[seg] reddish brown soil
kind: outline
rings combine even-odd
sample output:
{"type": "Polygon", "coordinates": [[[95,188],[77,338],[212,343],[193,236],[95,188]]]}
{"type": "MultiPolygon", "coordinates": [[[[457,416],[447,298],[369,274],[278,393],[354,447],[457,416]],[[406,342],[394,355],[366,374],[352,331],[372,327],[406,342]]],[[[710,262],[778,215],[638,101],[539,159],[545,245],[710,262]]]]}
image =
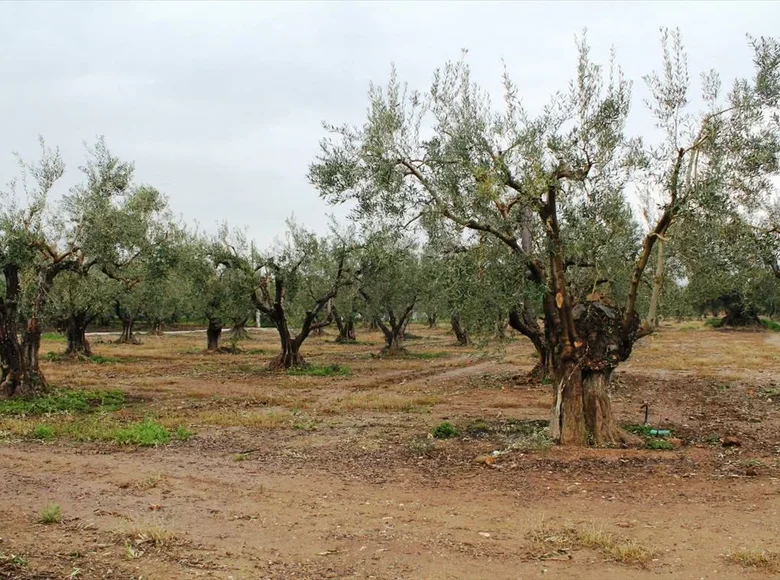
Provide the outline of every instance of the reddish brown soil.
{"type": "MultiPolygon", "coordinates": [[[[697,328],[669,327],[641,342],[616,377],[614,400],[622,423],[642,423],[641,403],[649,402],[652,424],[673,429],[684,445],[677,451],[554,448],[506,452],[492,465],[474,463],[475,456],[508,447],[514,437],[501,431],[509,419],[546,419],[551,399],[549,387],[516,378],[534,364],[529,346],[520,339],[498,346],[457,349],[444,331],[413,331],[426,337],[408,344],[412,353],[444,352],[440,358],[372,359],[381,346],[379,336],[362,334],[358,345],[335,345],[327,335],[303,346],[310,362],[350,364],[350,377],[292,377],[264,372],[263,365],[275,353],[274,335],[260,332],[244,348],[264,350],[261,354],[207,355],[198,351],[205,336],[144,337],[143,346],[94,344],[95,353],[126,359],[118,363],[49,363],[44,370],[56,386],[125,389],[136,401],[114,415],[126,421],[153,415],[167,425],[188,424],[195,436],[154,449],[60,440],[43,443],[18,435],[27,420],[0,420],[0,578],[234,578],[521,579],[530,578],[767,578],[770,572],[729,563],[725,555],[742,550],[780,551],[780,336],[766,333],[727,333],[697,328]],[[599,550],[574,548],[551,556],[532,539],[538,530],[569,527],[610,532],[655,552],[645,565],[625,564],[599,550]],[[446,418],[466,436],[433,441],[426,434],[446,418]],[[62,524],[37,524],[38,514],[49,501],[62,506],[62,524]],[[162,529],[170,536],[162,547],[138,540],[141,533],[162,529]],[[488,434],[465,428],[478,419],[496,429],[488,434]],[[742,446],[723,448],[717,439],[728,435],[738,438],[742,446]]],[[[59,350],[63,345],[51,341],[43,350],[59,350]]]]}

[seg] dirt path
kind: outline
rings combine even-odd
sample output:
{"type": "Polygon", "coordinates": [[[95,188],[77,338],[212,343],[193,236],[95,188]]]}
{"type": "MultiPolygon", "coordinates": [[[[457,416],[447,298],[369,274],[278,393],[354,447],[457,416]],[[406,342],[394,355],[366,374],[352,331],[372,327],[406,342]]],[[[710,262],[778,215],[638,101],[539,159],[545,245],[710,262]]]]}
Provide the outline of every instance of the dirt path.
{"type": "MultiPolygon", "coordinates": [[[[12,511],[6,503],[0,513],[4,526],[3,550],[42,544],[47,552],[82,554],[73,564],[91,577],[110,577],[119,559],[121,574],[143,572],[144,578],[370,578],[573,578],[652,578],[663,572],[678,578],[730,578],[721,555],[742,545],[775,543],[780,531],[780,488],[776,480],[735,480],[723,482],[717,498],[708,498],[709,480],[649,474],[644,487],[634,486],[616,502],[610,481],[572,482],[564,488],[559,473],[525,473],[517,482],[489,468],[475,468],[444,482],[426,481],[412,470],[394,470],[380,486],[361,479],[358,466],[345,463],[342,477],[294,463],[287,466],[256,461],[235,462],[231,456],[190,448],[149,450],[131,453],[91,454],[80,450],[24,446],[0,449],[5,497],[14,497],[12,511]],[[563,561],[535,561],[529,551],[527,535],[544,524],[552,528],[568,524],[617,532],[658,550],[647,571],[604,562],[597,554],[579,550],[563,561]],[[156,527],[175,533],[173,552],[146,555],[137,571],[123,557],[124,547],[112,537],[116,531],[156,527]],[[26,524],[43,503],[56,497],[68,519],[63,526],[30,526],[26,524]],[[543,491],[552,488],[559,491],[545,500],[543,491]]],[[[32,554],[29,563],[46,568],[46,558],[32,554]]]]}

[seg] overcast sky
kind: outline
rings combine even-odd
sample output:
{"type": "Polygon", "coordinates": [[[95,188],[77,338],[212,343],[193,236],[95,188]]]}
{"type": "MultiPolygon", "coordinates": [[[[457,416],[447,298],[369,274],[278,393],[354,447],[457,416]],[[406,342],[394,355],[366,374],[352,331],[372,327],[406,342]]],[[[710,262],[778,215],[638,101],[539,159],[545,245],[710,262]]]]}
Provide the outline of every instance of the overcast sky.
{"type": "Polygon", "coordinates": [[[595,57],[603,59],[614,44],[621,66],[636,83],[633,128],[642,129],[641,76],[659,65],[659,26],[680,27],[690,55],[692,77],[713,66],[722,73],[725,83],[736,75],[750,75],[751,65],[745,34],[768,35],[780,33],[780,3],[774,2],[575,2],[559,3],[461,2],[399,3],[273,2],[0,2],[0,182],[6,183],[16,172],[13,150],[32,160],[37,156],[37,134],[60,148],[69,169],[61,189],[79,180],[78,166],[84,159],[83,142],[102,134],[116,155],[136,162],[136,181],[151,184],[168,195],[175,212],[211,231],[221,219],[245,228],[263,246],[284,230],[284,219],[292,214],[302,223],[324,233],[330,209],[307,182],[306,174],[324,134],[320,122],[361,122],[366,111],[368,81],[385,82],[392,61],[401,75],[413,88],[426,89],[434,69],[467,48],[477,81],[498,88],[503,57],[529,108],[539,107],[556,89],[564,89],[575,68],[574,36],[586,26],[595,57]]]}

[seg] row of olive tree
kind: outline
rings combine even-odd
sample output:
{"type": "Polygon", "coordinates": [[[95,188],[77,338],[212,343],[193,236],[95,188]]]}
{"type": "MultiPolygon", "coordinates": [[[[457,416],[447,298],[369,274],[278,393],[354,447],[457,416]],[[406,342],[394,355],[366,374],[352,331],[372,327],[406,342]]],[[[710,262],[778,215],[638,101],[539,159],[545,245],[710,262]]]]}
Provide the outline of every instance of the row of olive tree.
{"type": "Polygon", "coordinates": [[[135,342],[134,324],[143,318],[159,333],[163,323],[183,316],[207,321],[206,348],[219,352],[223,326],[230,325],[237,335],[258,310],[279,335],[280,353],[270,364],[275,369],[306,365],[300,349],[311,333],[335,323],[340,342],[356,340],[356,321],[361,318],[383,332],[386,355],[403,354],[407,325],[416,313],[448,317],[458,341],[467,345],[470,334],[511,327],[530,339],[538,353],[538,372],[555,378],[551,434],[563,444],[609,444],[633,442],[613,418],[608,391],[612,369],[629,357],[635,340],[653,330],[669,279],[688,281],[685,292],[730,286],[761,267],[766,279],[778,275],[776,207],[770,204],[779,153],[780,48],[774,40],[752,40],[756,76],[737,80],[725,96],[715,73],[704,74],[702,107],[690,113],[688,72],[679,34],[664,34],[662,72],[647,76],[650,108],[663,137],[656,143],[626,135],[632,87],[613,63],[607,73],[591,59],[587,44],[580,42],[577,72],[570,86],[535,116],[523,108],[516,86],[504,75],[504,107],[495,108],[485,92],[475,85],[463,59],[438,70],[428,93],[409,92],[393,74],[386,88],[371,87],[369,117],[362,127],[328,127],[337,138],[323,143],[323,156],[311,167],[310,179],[330,202],[353,201],[360,233],[335,227],[324,237],[289,222],[285,238],[261,252],[242,233],[223,226],[216,236],[203,235],[172,222],[165,198],[153,188],[133,183],[133,166],[112,156],[101,139],[89,152],[82,182],[55,204],[47,196],[65,170],[58,153],[45,148],[41,162],[23,166],[21,185],[29,201],[21,204],[12,185],[0,208],[0,260],[5,282],[0,301],[0,353],[4,394],[30,394],[46,389],[38,361],[42,323],[50,321],[67,334],[70,354],[90,353],[85,330],[97,318],[114,315],[122,321],[121,342],[135,342]],[[638,216],[631,191],[640,191],[644,206],[638,216]],[[723,275],[705,276],[716,263],[723,275]]]}

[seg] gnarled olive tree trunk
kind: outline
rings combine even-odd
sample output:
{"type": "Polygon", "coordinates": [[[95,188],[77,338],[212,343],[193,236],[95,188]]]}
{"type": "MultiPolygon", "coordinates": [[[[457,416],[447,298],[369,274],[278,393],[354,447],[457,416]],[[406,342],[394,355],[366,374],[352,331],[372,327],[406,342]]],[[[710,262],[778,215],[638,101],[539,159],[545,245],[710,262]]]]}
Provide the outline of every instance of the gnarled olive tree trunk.
{"type": "Polygon", "coordinates": [[[274,292],[272,296],[267,283],[267,278],[260,287],[262,297],[258,296],[257,291],[252,291],[251,298],[255,308],[267,316],[275,326],[279,335],[281,347],[281,353],[269,362],[268,367],[271,370],[287,369],[307,366],[306,362],[300,353],[300,348],[311,332],[318,330],[330,324],[332,316],[323,321],[317,321],[317,317],[326,305],[335,297],[342,274],[343,258],[332,288],[316,300],[313,309],[306,312],[301,328],[297,335],[293,335],[290,329],[286,311],[284,305],[285,281],[278,269],[274,278],[274,292]]]}
{"type": "Polygon", "coordinates": [[[720,327],[747,328],[763,329],[758,313],[756,308],[746,303],[743,296],[738,292],[731,292],[720,297],[719,301],[723,306],[725,314],[721,321],[720,327]]]}
{"type": "Polygon", "coordinates": [[[407,353],[404,345],[405,331],[412,314],[415,305],[413,302],[402,312],[399,318],[392,309],[388,309],[387,314],[388,318],[387,322],[376,316],[375,321],[385,337],[385,347],[381,350],[381,355],[386,356],[397,356],[407,353]]]}
{"type": "Polygon", "coordinates": [[[532,341],[538,356],[538,361],[529,374],[538,379],[550,378],[556,375],[553,360],[553,351],[551,337],[545,331],[551,331],[549,324],[543,329],[528,306],[524,305],[512,309],[509,313],[509,326],[532,341]]]}
{"type": "Polygon", "coordinates": [[[163,324],[162,320],[156,319],[152,319],[151,321],[149,335],[154,336],[163,336],[163,324]]]}
{"type": "Polygon", "coordinates": [[[307,363],[300,353],[301,342],[294,339],[288,334],[286,338],[282,339],[280,335],[281,349],[281,353],[269,363],[269,369],[273,370],[282,369],[299,368],[307,366],[307,363]]]}
{"type": "MultiPolygon", "coordinates": [[[[0,299],[0,361],[2,361],[2,374],[0,378],[0,395],[7,397],[32,397],[43,393],[49,388],[39,365],[39,356],[41,337],[41,331],[36,317],[28,318],[21,331],[21,342],[19,338],[19,303],[21,296],[19,278],[19,268],[14,264],[7,264],[3,269],[6,288],[5,297],[0,299]]],[[[37,303],[41,301],[54,274],[47,275],[42,273],[32,311],[37,312],[37,303]]]]}
{"type": "Polygon", "coordinates": [[[231,339],[235,341],[246,340],[251,338],[246,326],[250,317],[243,317],[245,318],[235,319],[231,322],[233,322],[230,333],[231,333],[231,339]]]}
{"type": "Polygon", "coordinates": [[[66,354],[70,356],[91,356],[91,348],[86,336],[86,330],[93,318],[83,313],[78,313],[70,316],[63,326],[67,340],[66,354]]]}
{"type": "MultiPolygon", "coordinates": [[[[559,228],[556,201],[560,186],[553,184],[548,187],[547,202],[540,212],[540,217],[545,224],[547,233],[549,264],[549,290],[544,297],[545,321],[545,335],[552,353],[552,362],[555,372],[555,396],[550,428],[552,437],[564,445],[612,445],[640,443],[640,439],[620,428],[616,423],[608,389],[611,372],[620,363],[629,357],[639,329],[639,318],[634,309],[638,280],[652,249],[652,243],[646,244],[633,278],[627,309],[623,309],[596,299],[579,302],[569,293],[565,273],[567,267],[559,228]]],[[[541,278],[541,266],[532,264],[538,271],[537,278],[541,278]]]]}
{"type": "Polygon", "coordinates": [[[120,335],[116,342],[119,344],[140,344],[140,340],[136,338],[133,331],[135,322],[136,321],[135,316],[130,313],[121,307],[120,301],[115,301],[115,311],[122,324],[122,330],[120,335]]]}
{"type": "Polygon", "coordinates": [[[284,309],[280,307],[280,312],[273,315],[272,318],[279,334],[281,348],[281,352],[278,356],[271,360],[268,366],[270,370],[297,368],[308,366],[308,364],[300,353],[301,346],[306,339],[314,329],[321,328],[329,323],[329,320],[323,322],[315,323],[314,319],[317,313],[307,312],[301,329],[297,335],[293,335],[290,330],[284,309]]]}
{"type": "Polygon", "coordinates": [[[339,333],[336,342],[343,343],[352,343],[356,342],[356,333],[354,321],[354,315],[350,312],[344,316],[339,312],[335,306],[331,306],[331,314],[336,324],[339,333]]]}
{"type": "Polygon", "coordinates": [[[469,346],[471,342],[468,332],[461,322],[460,316],[454,312],[451,317],[451,323],[452,329],[456,337],[459,346],[469,346]]]}
{"type": "Polygon", "coordinates": [[[629,317],[630,324],[626,328],[624,312],[616,306],[599,300],[576,304],[572,309],[572,313],[578,335],[581,339],[581,343],[577,348],[577,355],[574,384],[581,384],[582,412],[587,443],[598,446],[642,443],[637,437],[623,430],[615,420],[609,391],[611,374],[619,363],[629,358],[640,327],[640,319],[636,313],[629,317]]]}
{"type": "Polygon", "coordinates": [[[220,349],[220,341],[222,333],[222,321],[218,319],[209,317],[206,331],[207,341],[207,350],[210,352],[218,352],[220,349]]]}

